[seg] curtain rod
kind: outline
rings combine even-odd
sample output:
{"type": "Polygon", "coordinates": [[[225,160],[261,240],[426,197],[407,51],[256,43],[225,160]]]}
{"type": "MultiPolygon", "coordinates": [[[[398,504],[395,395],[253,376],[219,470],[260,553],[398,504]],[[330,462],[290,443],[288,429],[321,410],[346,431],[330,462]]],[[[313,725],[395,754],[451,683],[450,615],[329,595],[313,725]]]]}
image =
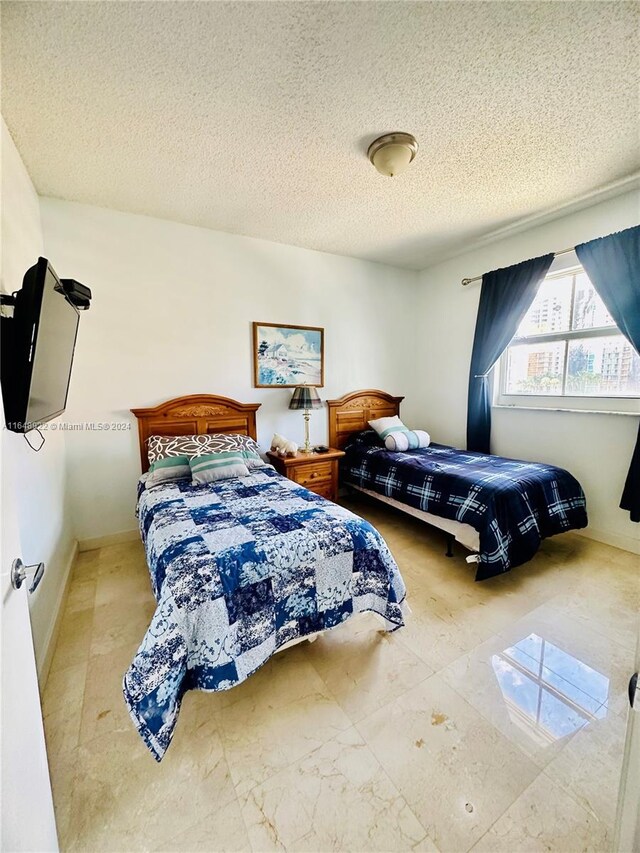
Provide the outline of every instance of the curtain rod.
{"type": "MultiPolygon", "coordinates": [[[[466,286],[475,282],[482,280],[483,276],[482,275],[472,278],[466,278],[462,279],[462,286],[466,286]]],[[[576,251],[575,250],[575,247],[571,247],[554,253],[554,257],[576,251]]]]}

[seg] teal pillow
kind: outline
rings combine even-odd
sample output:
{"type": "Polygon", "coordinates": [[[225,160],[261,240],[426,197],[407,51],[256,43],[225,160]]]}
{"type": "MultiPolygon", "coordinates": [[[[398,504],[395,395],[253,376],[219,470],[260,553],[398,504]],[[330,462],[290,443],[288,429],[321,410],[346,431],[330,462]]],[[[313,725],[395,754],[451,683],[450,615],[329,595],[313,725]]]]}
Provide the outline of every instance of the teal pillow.
{"type": "Polygon", "coordinates": [[[146,487],[174,481],[187,478],[191,476],[191,470],[189,464],[189,460],[187,456],[175,456],[161,459],[151,464],[149,470],[149,474],[146,480],[146,487]]]}
{"type": "Polygon", "coordinates": [[[242,449],[241,450],[223,451],[194,457],[189,460],[193,485],[213,482],[224,479],[247,476],[249,472],[242,449]]]}
{"type": "Polygon", "coordinates": [[[245,463],[248,469],[266,467],[270,467],[261,457],[258,453],[253,450],[243,448],[241,452],[245,463]]]}

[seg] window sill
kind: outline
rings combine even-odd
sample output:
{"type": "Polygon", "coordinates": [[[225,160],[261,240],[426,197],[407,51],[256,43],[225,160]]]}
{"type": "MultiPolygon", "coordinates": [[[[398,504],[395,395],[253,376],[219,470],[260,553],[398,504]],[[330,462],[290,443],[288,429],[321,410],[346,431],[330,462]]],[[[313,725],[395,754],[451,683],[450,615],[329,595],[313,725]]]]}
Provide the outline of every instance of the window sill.
{"type": "Polygon", "coordinates": [[[497,409],[514,409],[520,411],[568,412],[569,413],[610,415],[640,417],[640,412],[624,411],[589,409],[560,407],[542,406],[527,406],[507,404],[493,404],[492,408],[497,409]]]}

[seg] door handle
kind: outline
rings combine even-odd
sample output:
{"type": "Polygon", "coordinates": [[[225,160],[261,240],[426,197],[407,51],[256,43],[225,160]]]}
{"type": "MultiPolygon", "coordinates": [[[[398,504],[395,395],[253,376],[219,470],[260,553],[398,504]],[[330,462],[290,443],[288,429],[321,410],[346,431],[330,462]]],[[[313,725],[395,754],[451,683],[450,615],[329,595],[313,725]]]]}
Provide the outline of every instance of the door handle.
{"type": "Polygon", "coordinates": [[[637,689],[638,674],[636,671],[631,677],[629,682],[628,689],[629,701],[631,708],[633,708],[637,689]]]}
{"type": "Polygon", "coordinates": [[[20,558],[16,558],[12,563],[11,572],[11,581],[14,589],[20,589],[23,583],[29,575],[33,576],[32,582],[29,588],[29,593],[33,593],[38,586],[44,574],[45,568],[44,562],[37,563],[26,567],[20,558]]]}

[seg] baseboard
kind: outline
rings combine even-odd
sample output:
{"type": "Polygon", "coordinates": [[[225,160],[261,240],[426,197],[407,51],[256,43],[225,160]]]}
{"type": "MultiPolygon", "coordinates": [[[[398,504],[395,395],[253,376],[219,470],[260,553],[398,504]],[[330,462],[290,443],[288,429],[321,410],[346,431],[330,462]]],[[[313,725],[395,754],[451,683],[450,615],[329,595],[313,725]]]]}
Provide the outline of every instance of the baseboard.
{"type": "Polygon", "coordinates": [[[54,613],[48,635],[44,643],[44,652],[38,665],[38,678],[41,694],[45,687],[61,625],[62,617],[70,583],[72,568],[79,552],[92,550],[109,545],[118,544],[139,540],[139,531],[135,529],[86,540],[74,541],[66,562],[63,578],[54,608],[54,613]]]}
{"type": "Polygon", "coordinates": [[[636,554],[640,554],[640,539],[635,538],[621,534],[614,534],[590,527],[575,531],[576,533],[587,538],[636,554]]]}
{"type": "Polygon", "coordinates": [[[138,529],[132,530],[122,531],[100,537],[79,540],[78,544],[78,548],[80,552],[98,549],[104,547],[138,540],[141,537],[138,529]]]}
{"type": "Polygon", "coordinates": [[[61,625],[62,617],[70,583],[72,569],[79,551],[78,542],[74,541],[67,560],[62,581],[54,609],[54,613],[48,634],[44,644],[44,653],[38,666],[38,680],[41,693],[44,691],[61,625]]]}

